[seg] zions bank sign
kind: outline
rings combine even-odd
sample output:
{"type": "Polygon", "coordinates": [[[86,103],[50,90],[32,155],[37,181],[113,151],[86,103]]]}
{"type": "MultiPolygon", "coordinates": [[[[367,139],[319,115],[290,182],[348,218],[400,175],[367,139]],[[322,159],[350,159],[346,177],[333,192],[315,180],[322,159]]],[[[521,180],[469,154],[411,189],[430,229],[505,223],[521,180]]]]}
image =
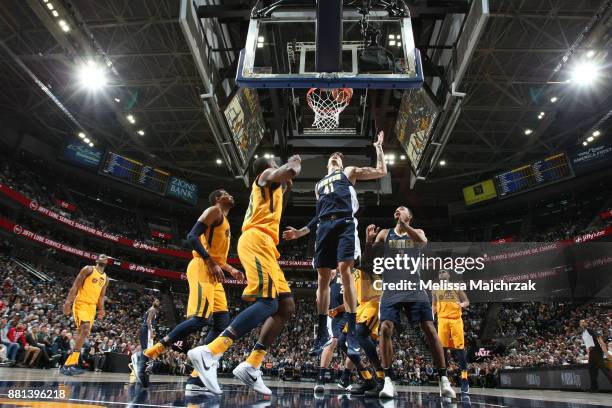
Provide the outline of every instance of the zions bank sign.
{"type": "Polygon", "coordinates": [[[167,196],[179,199],[193,205],[197,204],[199,194],[199,190],[197,185],[180,178],[172,176],[169,181],[166,193],[167,196]]]}

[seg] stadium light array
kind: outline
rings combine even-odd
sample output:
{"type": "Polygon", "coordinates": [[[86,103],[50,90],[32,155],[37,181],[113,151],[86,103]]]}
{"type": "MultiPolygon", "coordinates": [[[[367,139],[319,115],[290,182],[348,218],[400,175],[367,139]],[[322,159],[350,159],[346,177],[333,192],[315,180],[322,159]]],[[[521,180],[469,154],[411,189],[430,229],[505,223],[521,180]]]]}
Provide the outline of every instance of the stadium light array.
{"type": "Polygon", "coordinates": [[[554,96],[550,98],[550,102],[555,103],[559,100],[558,99],[556,96],[554,96]]]}
{"type": "Polygon", "coordinates": [[[61,21],[60,19],[58,23],[60,27],[64,32],[69,32],[70,30],[70,28],[66,21],[62,19],[61,21]]]}
{"type": "Polygon", "coordinates": [[[81,86],[93,90],[98,90],[104,87],[107,83],[107,79],[106,74],[104,68],[98,65],[92,61],[88,61],[85,65],[81,66],[78,72],[78,76],[81,86]]]}
{"type": "Polygon", "coordinates": [[[533,130],[528,128],[524,130],[524,134],[526,135],[529,135],[533,133],[533,130]]]}
{"type": "Polygon", "coordinates": [[[121,100],[119,98],[115,97],[114,100],[115,102],[119,103],[121,100]]]}
{"type": "Polygon", "coordinates": [[[86,136],[84,132],[79,132],[78,134],[79,138],[84,139],[86,136]]]}
{"type": "Polygon", "coordinates": [[[88,144],[92,141],[88,138],[86,137],[83,139],[86,144],[88,144]]]}
{"type": "Polygon", "coordinates": [[[50,2],[49,2],[46,4],[48,9],[50,10],[54,10],[54,7],[52,3],[50,2]]]}
{"type": "Polygon", "coordinates": [[[446,161],[444,160],[440,160],[439,164],[441,165],[439,166],[444,166],[446,165],[446,161]]]}
{"type": "Polygon", "coordinates": [[[401,160],[405,160],[406,158],[406,156],[405,155],[401,155],[400,158],[401,160]]]}
{"type": "Polygon", "coordinates": [[[218,158],[217,160],[216,158],[216,163],[217,165],[221,165],[222,164],[222,160],[218,158]]]}
{"type": "Polygon", "coordinates": [[[583,146],[587,146],[588,144],[589,143],[585,141],[581,144],[583,144],[583,146]]]}
{"type": "Polygon", "coordinates": [[[600,136],[601,132],[599,130],[595,130],[592,134],[595,138],[596,137],[600,136]]]}
{"type": "Polygon", "coordinates": [[[586,57],[588,58],[592,58],[595,55],[595,51],[594,50],[590,50],[586,53],[586,57]]]}
{"type": "Polygon", "coordinates": [[[140,136],[144,136],[145,135],[145,131],[142,129],[138,130],[137,132],[140,136]]]}
{"type": "Polygon", "coordinates": [[[52,17],[58,18],[59,16],[59,14],[57,10],[53,10],[51,14],[54,16],[52,17]]]}
{"type": "Polygon", "coordinates": [[[93,142],[90,142],[89,145],[90,147],[94,147],[94,146],[93,142]]]}
{"type": "Polygon", "coordinates": [[[589,136],[587,139],[588,142],[592,142],[594,139],[594,137],[593,136],[589,136]]]}
{"type": "Polygon", "coordinates": [[[576,84],[580,86],[584,86],[589,85],[594,82],[597,78],[599,73],[599,66],[591,61],[582,61],[575,66],[571,72],[571,82],[576,84]]]}
{"type": "Polygon", "coordinates": [[[136,119],[135,118],[132,114],[128,114],[126,117],[126,118],[131,124],[135,124],[136,123],[136,119]]]}

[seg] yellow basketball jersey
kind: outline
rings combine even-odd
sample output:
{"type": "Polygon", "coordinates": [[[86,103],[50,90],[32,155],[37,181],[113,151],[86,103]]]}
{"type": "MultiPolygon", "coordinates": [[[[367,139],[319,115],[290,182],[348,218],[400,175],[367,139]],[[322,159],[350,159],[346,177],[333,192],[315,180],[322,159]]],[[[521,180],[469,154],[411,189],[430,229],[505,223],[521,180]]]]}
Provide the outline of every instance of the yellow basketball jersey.
{"type": "Polygon", "coordinates": [[[87,276],[84,281],[82,286],[78,290],[77,295],[74,301],[93,304],[97,304],[102,290],[107,280],[106,273],[100,273],[96,266],[92,266],[92,273],[87,276]]]}
{"type": "Polygon", "coordinates": [[[437,312],[439,318],[454,319],[461,318],[462,314],[458,292],[454,290],[437,290],[435,291],[437,302],[437,312]]]}
{"type": "Polygon", "coordinates": [[[374,282],[377,279],[358,269],[355,269],[353,273],[355,284],[357,299],[359,304],[363,303],[375,298],[379,298],[381,295],[381,291],[374,288],[374,282]]]}
{"type": "MultiPolygon", "coordinates": [[[[199,237],[202,245],[207,251],[212,259],[219,265],[223,265],[227,263],[227,259],[230,243],[231,234],[230,229],[230,225],[228,219],[224,216],[221,224],[216,226],[210,226],[206,232],[199,237]]],[[[192,251],[192,255],[195,257],[201,257],[196,251],[192,251]]]]}
{"type": "Polygon", "coordinates": [[[262,187],[257,184],[258,176],[253,183],[250,198],[249,204],[242,227],[243,232],[249,229],[254,228],[261,230],[273,238],[275,244],[278,245],[279,241],[279,226],[281,217],[283,194],[282,187],[276,183],[269,183],[262,187]]]}

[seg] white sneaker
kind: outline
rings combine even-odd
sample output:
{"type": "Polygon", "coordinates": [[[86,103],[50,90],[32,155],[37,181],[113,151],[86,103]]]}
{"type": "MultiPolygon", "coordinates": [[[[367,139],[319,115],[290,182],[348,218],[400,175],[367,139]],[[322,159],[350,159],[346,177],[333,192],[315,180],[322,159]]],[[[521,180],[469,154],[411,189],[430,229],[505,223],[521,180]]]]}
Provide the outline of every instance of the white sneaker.
{"type": "Polygon", "coordinates": [[[440,380],[439,386],[440,388],[440,396],[450,398],[455,398],[456,394],[451,385],[450,382],[446,376],[442,376],[440,380]]]}
{"type": "Polygon", "coordinates": [[[397,393],[393,382],[391,378],[390,377],[386,377],[385,376],[383,389],[380,391],[379,396],[381,398],[395,398],[397,397],[397,393]]]}
{"type": "Polygon", "coordinates": [[[187,354],[193,366],[197,371],[202,382],[209,391],[215,394],[223,394],[218,383],[217,374],[218,363],[219,357],[215,357],[211,351],[209,350],[207,346],[200,346],[190,350],[187,354]]]}
{"type": "Polygon", "coordinates": [[[241,381],[248,386],[252,388],[257,392],[266,395],[271,395],[272,393],[270,389],[263,383],[262,374],[260,370],[255,368],[246,362],[241,362],[233,371],[233,375],[241,381]]]}

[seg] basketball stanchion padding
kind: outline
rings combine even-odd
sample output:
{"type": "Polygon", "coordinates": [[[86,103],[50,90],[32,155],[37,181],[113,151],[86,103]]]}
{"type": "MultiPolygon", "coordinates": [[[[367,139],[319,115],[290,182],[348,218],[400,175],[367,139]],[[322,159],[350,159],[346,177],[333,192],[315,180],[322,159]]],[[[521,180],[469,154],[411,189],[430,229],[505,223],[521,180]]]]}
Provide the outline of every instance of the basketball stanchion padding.
{"type": "Polygon", "coordinates": [[[322,131],[327,131],[339,127],[339,115],[349,104],[352,98],[353,92],[352,88],[310,88],[306,96],[308,105],[312,108],[316,116],[312,125],[322,131]]]}

